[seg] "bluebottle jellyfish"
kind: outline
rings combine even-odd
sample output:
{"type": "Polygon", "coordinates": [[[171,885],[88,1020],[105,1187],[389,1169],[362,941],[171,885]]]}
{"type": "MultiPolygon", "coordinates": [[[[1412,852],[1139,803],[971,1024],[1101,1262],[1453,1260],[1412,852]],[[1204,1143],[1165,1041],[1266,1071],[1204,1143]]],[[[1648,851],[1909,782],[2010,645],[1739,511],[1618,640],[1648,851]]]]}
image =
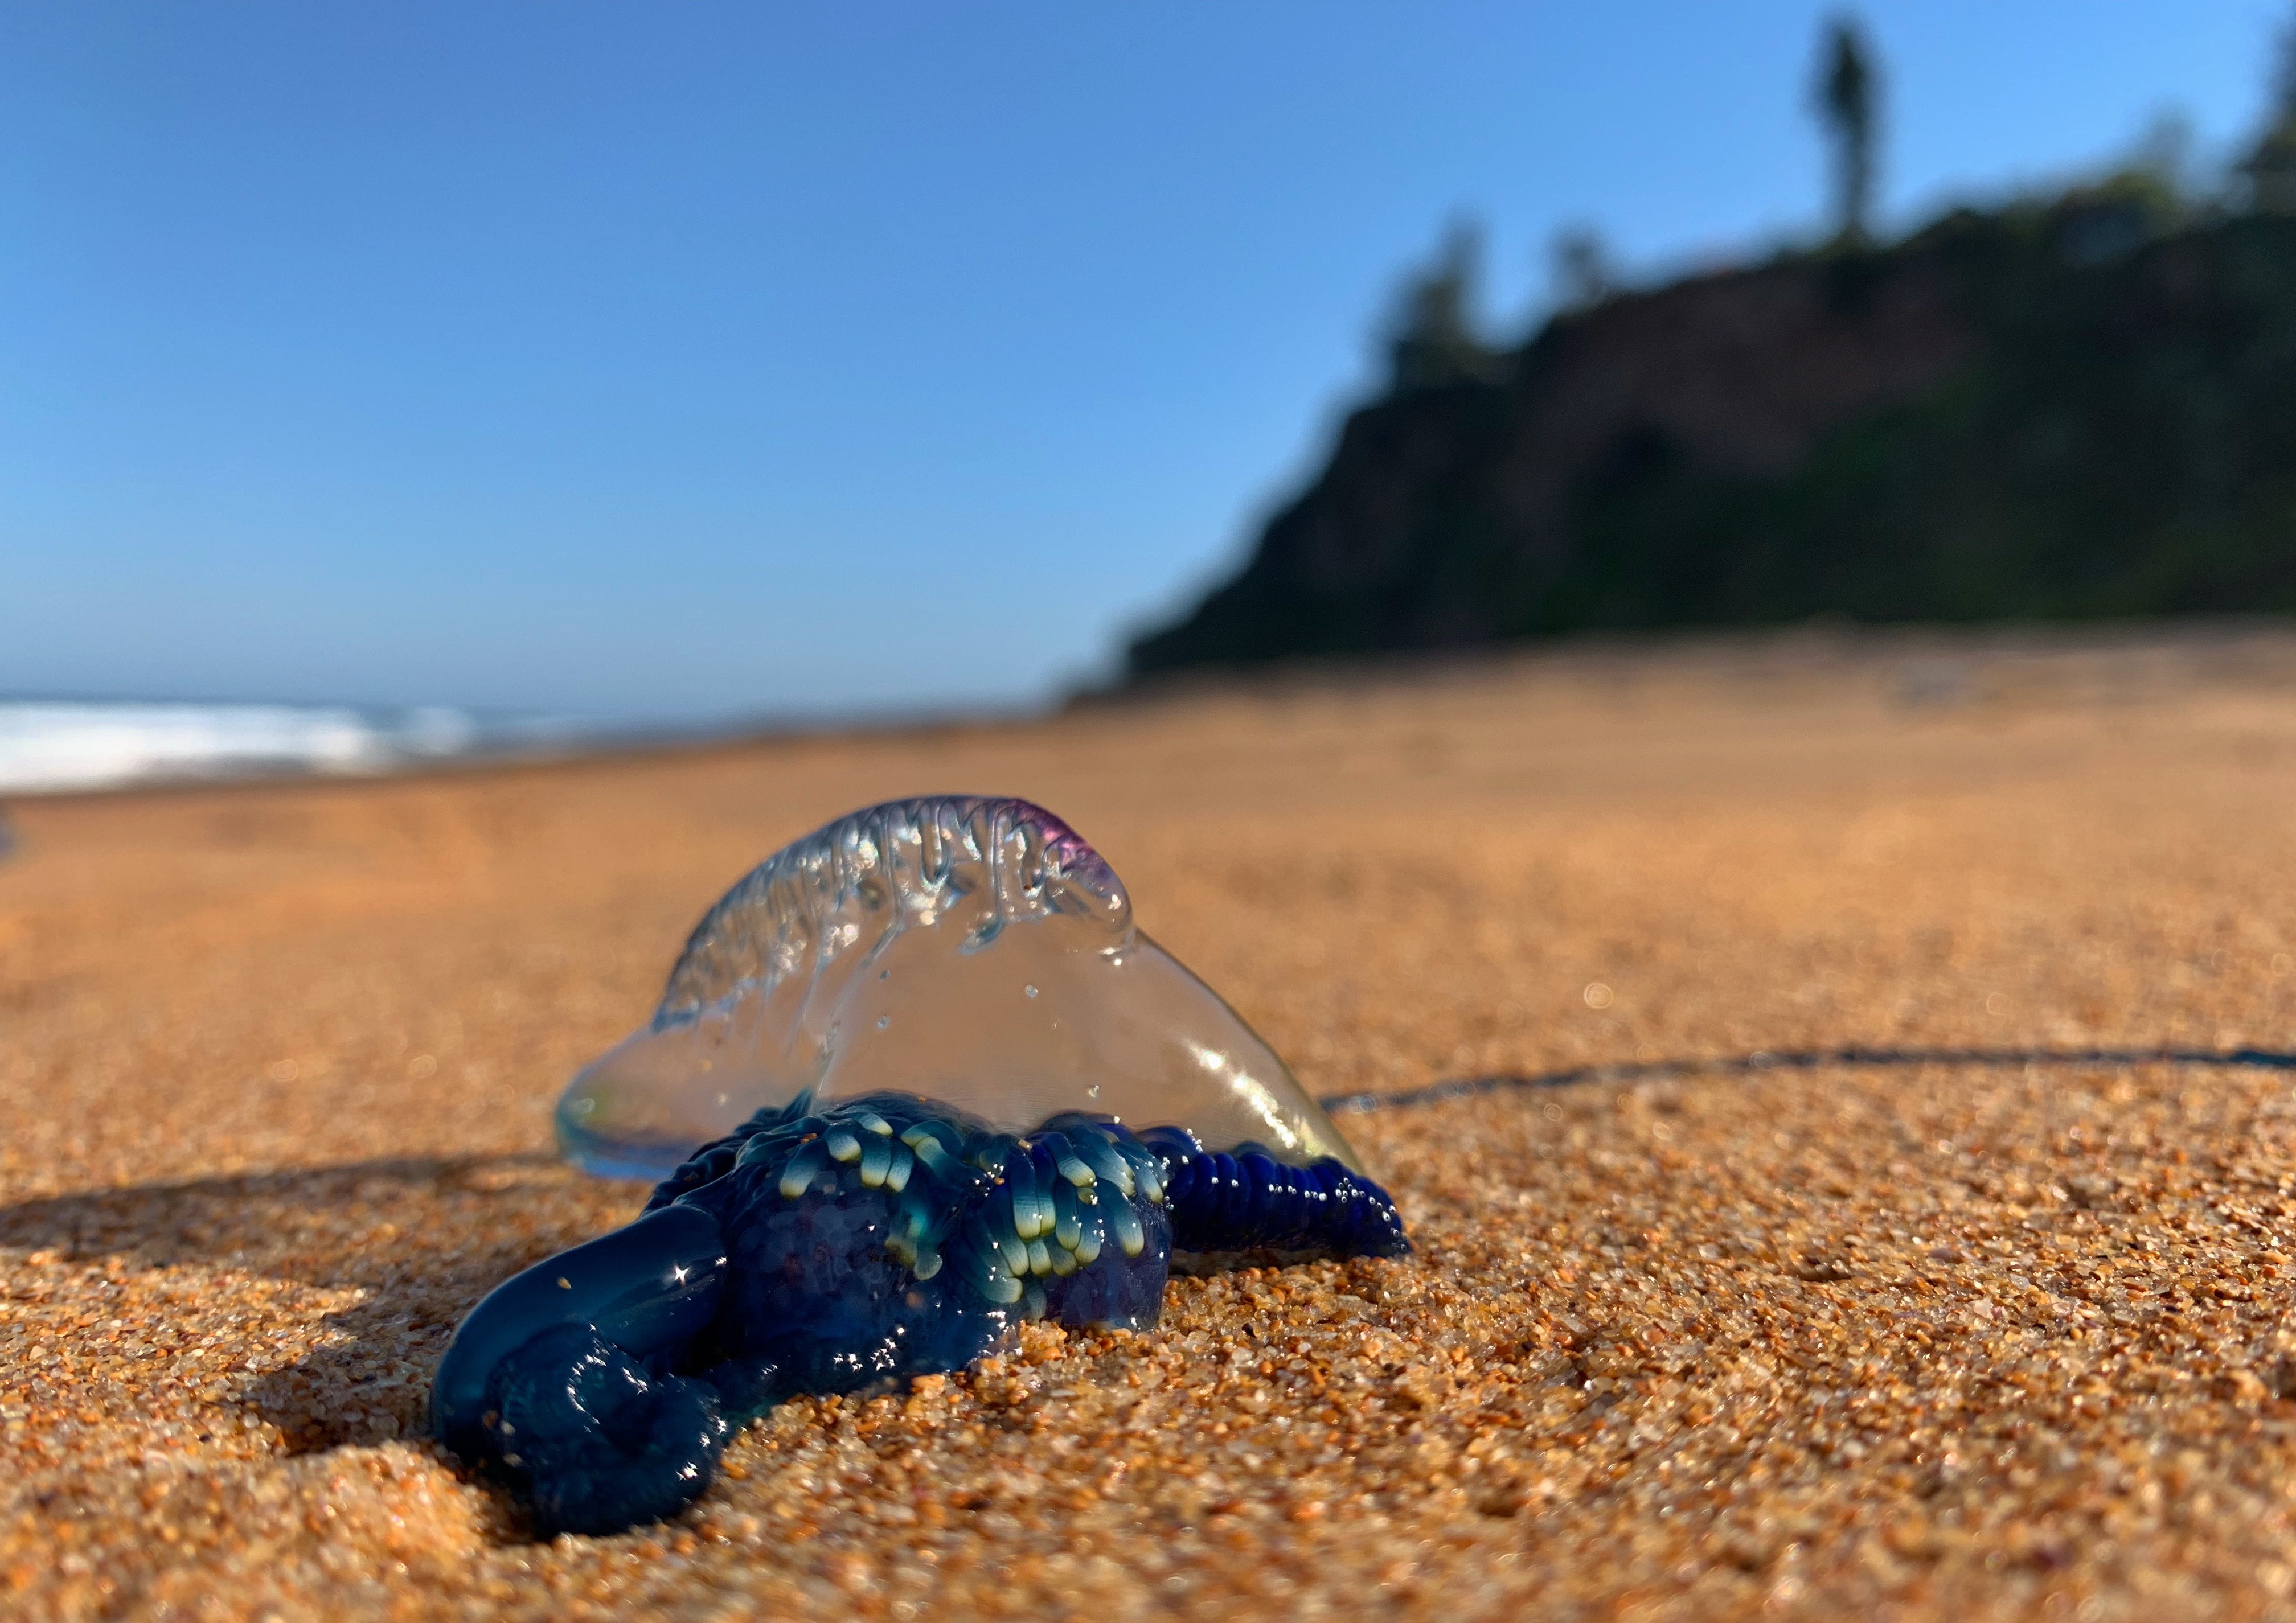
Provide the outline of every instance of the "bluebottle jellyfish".
{"type": "Polygon", "coordinates": [[[1139,1331],[1156,1324],[1170,1266],[1238,1254],[1396,1256],[1411,1249],[1394,1204],[1272,1050],[1219,997],[1136,927],[1124,887],[1092,847],[1043,808],[1019,799],[947,796],[892,802],[854,813],[778,852],[734,887],[693,930],[652,1021],[576,1076],[557,1110],[562,1148],[593,1171],[660,1179],[636,1221],[521,1273],[487,1296],[458,1328],[433,1384],[432,1425],[453,1452],[505,1476],[529,1497],[540,1531],[610,1532],[673,1513],[707,1489],[730,1429],[791,1394],[858,1391],[903,1376],[954,1371],[998,1348],[1024,1319],[1139,1331]]]}

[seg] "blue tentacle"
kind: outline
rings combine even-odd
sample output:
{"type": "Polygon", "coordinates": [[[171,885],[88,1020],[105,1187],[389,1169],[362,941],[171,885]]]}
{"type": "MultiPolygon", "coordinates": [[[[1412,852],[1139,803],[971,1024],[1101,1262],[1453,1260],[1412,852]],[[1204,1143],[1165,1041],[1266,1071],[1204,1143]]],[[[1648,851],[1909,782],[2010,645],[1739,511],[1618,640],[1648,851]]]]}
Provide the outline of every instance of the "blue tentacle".
{"type": "Polygon", "coordinates": [[[1247,1142],[1228,1152],[1208,1152],[1186,1128],[1161,1127],[1144,1130],[1137,1141],[1156,1154],[1162,1165],[1165,1204],[1170,1215],[1175,1250],[1184,1253],[1216,1253],[1265,1250],[1281,1253],[1317,1252],[1337,1255],[1402,1256],[1412,1249],[1391,1198],[1379,1184],[1326,1156],[1303,1167],[1281,1160],[1262,1145],[1247,1142]]]}

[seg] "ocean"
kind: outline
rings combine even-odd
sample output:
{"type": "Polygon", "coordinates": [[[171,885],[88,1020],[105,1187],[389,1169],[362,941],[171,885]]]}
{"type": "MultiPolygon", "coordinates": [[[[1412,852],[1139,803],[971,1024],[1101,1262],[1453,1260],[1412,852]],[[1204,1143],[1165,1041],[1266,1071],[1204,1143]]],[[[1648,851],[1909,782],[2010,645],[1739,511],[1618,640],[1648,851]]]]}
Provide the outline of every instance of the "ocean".
{"type": "Polygon", "coordinates": [[[488,717],[447,707],[381,711],[348,707],[218,703],[0,700],[0,794],[88,791],[166,782],[250,775],[373,775],[461,757],[548,752],[602,741],[614,729],[575,717],[488,717]]]}

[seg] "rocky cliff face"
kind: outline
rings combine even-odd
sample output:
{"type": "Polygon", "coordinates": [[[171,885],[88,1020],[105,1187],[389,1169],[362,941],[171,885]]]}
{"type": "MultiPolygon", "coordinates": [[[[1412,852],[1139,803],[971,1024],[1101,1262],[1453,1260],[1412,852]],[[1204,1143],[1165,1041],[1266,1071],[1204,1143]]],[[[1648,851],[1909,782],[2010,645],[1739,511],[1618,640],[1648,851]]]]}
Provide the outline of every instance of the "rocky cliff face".
{"type": "Polygon", "coordinates": [[[2266,483],[2288,478],[2296,441],[2271,450],[2276,416],[2295,423],[2296,264],[2296,225],[2251,218],[2163,234],[2134,211],[2089,206],[1954,218],[1895,249],[1805,258],[1691,279],[1560,318],[1483,375],[1393,394],[1351,414],[1325,467],[1268,525],[1247,565],[1178,622],[1133,645],[1135,675],[1189,665],[1467,644],[1576,628],[1778,620],[1829,610],[1874,619],[2258,609],[2266,588],[2295,536],[2237,518],[2266,483]],[[2196,525],[2250,560],[2247,586],[2199,584],[2182,562],[2196,525]],[[2149,469],[2147,487],[2107,512],[2083,485],[2125,479],[2132,453],[2149,469]],[[2161,461],[2160,434],[2192,452],[2161,461]],[[2096,559],[2128,562],[2111,584],[2096,559]]]}

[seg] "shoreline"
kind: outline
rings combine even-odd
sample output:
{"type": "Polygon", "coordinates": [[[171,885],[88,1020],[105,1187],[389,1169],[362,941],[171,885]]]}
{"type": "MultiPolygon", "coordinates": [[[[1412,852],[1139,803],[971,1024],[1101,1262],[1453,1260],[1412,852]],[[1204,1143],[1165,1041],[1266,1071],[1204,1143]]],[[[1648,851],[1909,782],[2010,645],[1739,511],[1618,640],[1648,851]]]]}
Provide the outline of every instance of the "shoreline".
{"type": "Polygon", "coordinates": [[[609,725],[566,744],[488,747],[349,769],[254,767],[153,775],[102,786],[0,790],[0,806],[283,787],[311,788],[648,761],[861,740],[914,741],[1007,731],[1209,701],[1250,702],[1483,687],[1556,677],[1759,683],[1832,671],[1894,681],[1897,697],[1913,705],[1962,703],[1986,697],[1987,676],[1997,673],[2031,682],[2110,679],[2096,661],[2152,660],[2113,696],[2124,699],[2229,680],[2238,684],[2267,675],[2296,683],[2296,620],[2274,617],[2199,616],[2169,619],[1871,625],[1830,620],[1776,626],[1588,633],[1531,643],[1204,669],[1152,677],[1135,684],[1079,687],[1042,702],[852,718],[833,717],[609,725]]]}

